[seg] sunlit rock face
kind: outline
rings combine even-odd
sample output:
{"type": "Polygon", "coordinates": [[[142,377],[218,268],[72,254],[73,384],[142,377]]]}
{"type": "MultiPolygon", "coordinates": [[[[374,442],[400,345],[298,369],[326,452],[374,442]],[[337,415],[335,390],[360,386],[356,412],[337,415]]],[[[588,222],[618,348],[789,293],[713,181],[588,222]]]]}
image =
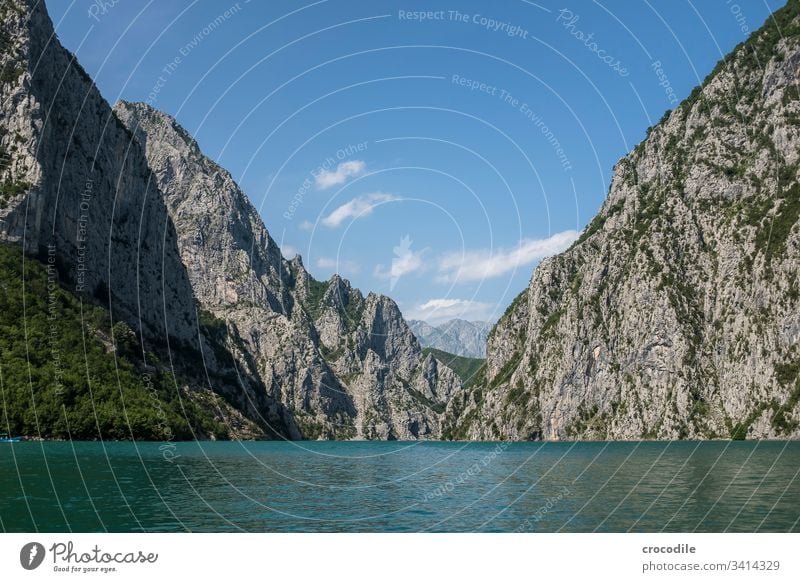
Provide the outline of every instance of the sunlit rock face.
{"type": "Polygon", "coordinates": [[[722,62],[697,91],[649,132],[648,137],[616,165],[607,201],[578,241],[567,251],[540,263],[529,285],[489,335],[486,375],[475,389],[450,403],[448,435],[464,438],[561,439],[787,438],[800,436],[800,346],[800,189],[797,170],[800,151],[800,21],[798,5],[792,2],[722,62]]]}

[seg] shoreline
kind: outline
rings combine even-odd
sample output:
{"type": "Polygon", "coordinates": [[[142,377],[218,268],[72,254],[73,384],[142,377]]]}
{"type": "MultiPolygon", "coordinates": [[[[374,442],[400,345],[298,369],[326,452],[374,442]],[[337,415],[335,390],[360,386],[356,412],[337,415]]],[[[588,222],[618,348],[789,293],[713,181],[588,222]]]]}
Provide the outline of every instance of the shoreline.
{"type": "Polygon", "coordinates": [[[504,444],[508,445],[519,444],[609,444],[618,443],[635,444],[658,443],[726,443],[730,444],[739,442],[756,443],[788,443],[795,442],[800,443],[800,439],[678,439],[598,440],[581,439],[577,440],[435,440],[431,439],[405,440],[388,440],[352,439],[346,440],[324,439],[195,439],[176,440],[118,439],[95,439],[91,440],[73,439],[52,439],[41,437],[28,437],[20,436],[18,441],[0,442],[0,444],[20,444],[29,442],[50,443],[97,443],[168,444],[207,443],[385,443],[424,444],[504,444]]]}

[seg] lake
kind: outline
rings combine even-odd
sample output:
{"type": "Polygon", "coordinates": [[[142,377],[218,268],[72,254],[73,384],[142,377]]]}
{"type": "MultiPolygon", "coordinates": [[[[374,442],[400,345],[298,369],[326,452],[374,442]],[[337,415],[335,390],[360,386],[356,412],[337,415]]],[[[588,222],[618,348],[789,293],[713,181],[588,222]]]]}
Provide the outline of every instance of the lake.
{"type": "Polygon", "coordinates": [[[227,531],[272,532],[593,532],[726,531],[771,532],[800,531],[800,442],[483,443],[447,442],[233,442],[172,443],[26,442],[0,445],[0,528],[4,531],[50,532],[227,531]]]}

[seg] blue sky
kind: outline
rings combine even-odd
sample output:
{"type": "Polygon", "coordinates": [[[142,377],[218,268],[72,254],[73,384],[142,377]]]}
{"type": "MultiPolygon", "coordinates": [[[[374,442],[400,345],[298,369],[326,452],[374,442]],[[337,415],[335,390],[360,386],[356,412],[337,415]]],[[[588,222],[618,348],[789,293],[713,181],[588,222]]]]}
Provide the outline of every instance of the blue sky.
{"type": "Polygon", "coordinates": [[[276,1],[48,0],[48,6],[61,42],[75,53],[108,100],[145,101],[175,116],[197,139],[205,153],[230,170],[260,212],[270,232],[289,256],[298,251],[312,275],[324,280],[337,271],[363,290],[388,294],[398,302],[406,317],[439,321],[454,317],[495,320],[527,283],[539,259],[565,248],[592,218],[606,195],[613,165],[645,136],[645,131],[699,83],[721,57],[761,25],[784,0],[702,1],[679,0],[532,2],[525,0],[437,2],[276,1]]]}

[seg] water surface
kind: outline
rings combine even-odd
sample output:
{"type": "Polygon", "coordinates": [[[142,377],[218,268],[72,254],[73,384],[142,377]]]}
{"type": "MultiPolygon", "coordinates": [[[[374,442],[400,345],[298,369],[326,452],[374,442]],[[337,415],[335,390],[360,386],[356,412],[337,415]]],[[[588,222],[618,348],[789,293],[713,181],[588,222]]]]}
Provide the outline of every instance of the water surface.
{"type": "Polygon", "coordinates": [[[800,442],[546,443],[337,442],[177,443],[26,443],[0,445],[0,528],[4,531],[115,531],[392,532],[452,531],[529,532],[800,531],[800,442]]]}

